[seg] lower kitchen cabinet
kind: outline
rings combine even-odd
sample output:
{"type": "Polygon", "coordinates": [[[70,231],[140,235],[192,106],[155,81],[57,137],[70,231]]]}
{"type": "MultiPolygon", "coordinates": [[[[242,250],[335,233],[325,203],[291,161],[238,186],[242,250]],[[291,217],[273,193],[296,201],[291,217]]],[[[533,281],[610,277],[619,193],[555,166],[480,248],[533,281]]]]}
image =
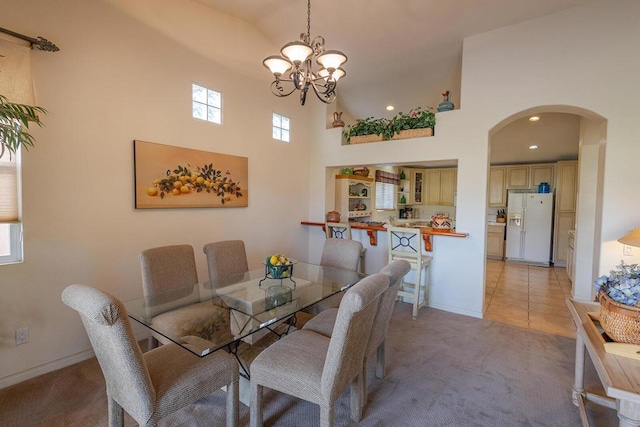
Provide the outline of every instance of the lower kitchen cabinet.
{"type": "Polygon", "coordinates": [[[504,243],[505,227],[496,225],[488,225],[487,230],[487,258],[498,259],[503,259],[504,255],[504,243]]]}
{"type": "Polygon", "coordinates": [[[566,267],[567,265],[567,260],[569,245],[569,231],[575,229],[575,215],[574,211],[569,213],[556,213],[554,236],[554,257],[553,261],[555,266],[566,267]]]}

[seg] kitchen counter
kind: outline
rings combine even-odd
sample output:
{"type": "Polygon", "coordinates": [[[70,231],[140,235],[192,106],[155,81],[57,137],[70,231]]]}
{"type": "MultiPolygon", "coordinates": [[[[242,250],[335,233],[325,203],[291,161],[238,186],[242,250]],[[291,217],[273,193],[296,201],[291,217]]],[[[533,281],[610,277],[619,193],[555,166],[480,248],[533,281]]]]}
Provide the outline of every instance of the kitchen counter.
{"type": "Polygon", "coordinates": [[[502,222],[492,221],[488,221],[488,225],[492,225],[506,227],[506,222],[500,223],[502,222]]]}
{"type": "MultiPolygon", "coordinates": [[[[425,243],[425,250],[430,252],[432,249],[432,245],[431,236],[442,236],[464,238],[468,236],[468,233],[459,232],[455,230],[443,229],[436,229],[427,226],[425,221],[416,220],[412,221],[408,221],[401,224],[396,224],[396,226],[405,227],[414,227],[420,229],[425,243]]],[[[388,230],[384,227],[385,223],[371,223],[351,222],[350,225],[352,229],[360,229],[366,231],[370,241],[371,246],[377,246],[377,232],[380,231],[386,232],[388,230]]],[[[324,222],[316,222],[302,221],[300,225],[315,226],[320,226],[324,229],[324,222]]]]}

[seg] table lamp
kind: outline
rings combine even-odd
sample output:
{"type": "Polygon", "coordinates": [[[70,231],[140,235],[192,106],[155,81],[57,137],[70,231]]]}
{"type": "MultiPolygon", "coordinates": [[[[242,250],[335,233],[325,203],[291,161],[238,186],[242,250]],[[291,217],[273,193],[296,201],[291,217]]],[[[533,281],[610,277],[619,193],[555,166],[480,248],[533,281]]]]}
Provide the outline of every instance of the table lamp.
{"type": "Polygon", "coordinates": [[[618,239],[617,241],[625,245],[633,246],[636,247],[640,247],[640,228],[638,228],[633,231],[630,232],[624,236],[618,239]]]}

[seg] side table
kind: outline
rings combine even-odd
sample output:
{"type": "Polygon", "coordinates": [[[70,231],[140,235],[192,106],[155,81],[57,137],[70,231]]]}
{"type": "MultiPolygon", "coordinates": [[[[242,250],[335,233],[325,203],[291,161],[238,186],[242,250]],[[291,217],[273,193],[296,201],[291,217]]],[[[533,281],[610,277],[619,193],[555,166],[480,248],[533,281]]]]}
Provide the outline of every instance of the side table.
{"type": "Polygon", "coordinates": [[[576,327],[575,381],[573,387],[572,398],[575,405],[579,407],[583,425],[588,426],[588,421],[584,404],[585,400],[590,401],[617,410],[619,420],[619,426],[624,427],[640,426],[640,361],[630,358],[607,353],[596,331],[591,327],[586,327],[586,323],[591,321],[586,313],[599,311],[599,303],[593,303],[579,302],[568,299],[566,301],[576,327]],[[584,385],[585,348],[594,365],[605,392],[606,396],[584,391],[584,385]]]}

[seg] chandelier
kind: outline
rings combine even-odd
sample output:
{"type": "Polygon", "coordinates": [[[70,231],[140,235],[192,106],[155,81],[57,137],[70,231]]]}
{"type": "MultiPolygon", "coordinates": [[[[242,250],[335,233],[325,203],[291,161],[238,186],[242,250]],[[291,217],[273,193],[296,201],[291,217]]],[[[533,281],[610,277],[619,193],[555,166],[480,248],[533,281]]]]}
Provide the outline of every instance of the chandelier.
{"type": "Polygon", "coordinates": [[[273,74],[275,78],[271,85],[271,92],[278,97],[285,97],[291,95],[295,90],[300,90],[300,102],[304,106],[310,86],[320,100],[328,104],[335,100],[337,81],[347,73],[340,66],[347,62],[347,56],[338,50],[325,50],[324,44],[326,40],[321,36],[317,36],[312,40],[310,36],[310,21],[311,11],[310,0],[308,0],[308,7],[307,32],[300,35],[300,41],[296,41],[285,44],[282,48],[279,55],[269,56],[262,62],[273,74]],[[316,63],[319,70],[313,69],[316,63]]]}

